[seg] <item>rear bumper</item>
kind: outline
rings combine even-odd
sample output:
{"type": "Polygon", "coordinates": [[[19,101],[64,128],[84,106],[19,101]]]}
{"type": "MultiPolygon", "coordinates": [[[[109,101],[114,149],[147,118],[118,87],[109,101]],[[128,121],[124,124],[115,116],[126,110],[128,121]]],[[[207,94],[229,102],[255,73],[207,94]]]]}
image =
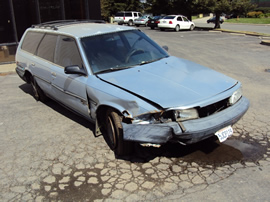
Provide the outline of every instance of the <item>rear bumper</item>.
{"type": "Polygon", "coordinates": [[[26,82],[27,82],[27,80],[25,76],[25,72],[24,68],[23,68],[19,66],[16,67],[16,72],[19,76],[20,78],[26,82]]]}
{"type": "Polygon", "coordinates": [[[160,28],[169,29],[174,29],[175,27],[175,25],[171,24],[158,24],[159,29],[160,28]]]}
{"type": "Polygon", "coordinates": [[[236,104],[222,111],[207,117],[193,120],[185,121],[181,123],[181,127],[177,122],[162,123],[158,124],[148,124],[144,125],[136,124],[127,124],[123,123],[124,140],[129,141],[134,141],[143,143],[162,144],[167,142],[176,140],[184,143],[185,144],[192,144],[201,141],[210,137],[214,135],[214,133],[221,129],[234,124],[245,114],[249,107],[249,103],[248,98],[242,97],[236,104]]]}

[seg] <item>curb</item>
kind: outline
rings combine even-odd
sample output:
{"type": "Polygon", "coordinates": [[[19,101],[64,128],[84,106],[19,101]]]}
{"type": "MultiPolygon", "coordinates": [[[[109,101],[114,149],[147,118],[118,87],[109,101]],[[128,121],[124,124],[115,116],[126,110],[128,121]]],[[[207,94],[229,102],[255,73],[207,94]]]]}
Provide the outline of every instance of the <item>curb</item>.
{"type": "Polygon", "coordinates": [[[0,67],[0,74],[1,76],[14,73],[16,72],[15,68],[16,70],[16,63],[12,63],[10,64],[1,64],[0,67]]]}
{"type": "Polygon", "coordinates": [[[266,45],[270,46],[270,40],[262,40],[261,43],[262,45],[266,45]]]}

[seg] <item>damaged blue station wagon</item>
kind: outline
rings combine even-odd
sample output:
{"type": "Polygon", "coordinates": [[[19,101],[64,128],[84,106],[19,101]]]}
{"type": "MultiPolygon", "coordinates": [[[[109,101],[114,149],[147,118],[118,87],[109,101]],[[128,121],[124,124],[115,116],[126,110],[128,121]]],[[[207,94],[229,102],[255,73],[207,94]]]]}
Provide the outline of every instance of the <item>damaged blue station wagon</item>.
{"type": "Polygon", "coordinates": [[[177,142],[185,145],[195,143],[215,135],[223,142],[233,133],[232,126],[245,114],[249,106],[249,101],[242,95],[240,82],[213,70],[183,59],[171,56],[162,48],[137,28],[84,21],[58,21],[33,26],[25,31],[17,50],[16,59],[17,64],[16,71],[21,78],[33,86],[34,96],[37,100],[45,101],[49,97],[59,102],[71,110],[79,114],[95,124],[95,133],[103,135],[110,148],[118,155],[125,155],[131,153],[133,142],[138,142],[144,146],[159,146],[168,142],[177,142]]]}

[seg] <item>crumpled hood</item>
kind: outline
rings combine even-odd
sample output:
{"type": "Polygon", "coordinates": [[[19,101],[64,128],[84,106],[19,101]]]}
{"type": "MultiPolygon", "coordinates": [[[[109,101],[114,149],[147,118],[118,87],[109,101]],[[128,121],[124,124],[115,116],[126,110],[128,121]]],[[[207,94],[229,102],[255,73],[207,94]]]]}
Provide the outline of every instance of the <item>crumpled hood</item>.
{"type": "Polygon", "coordinates": [[[170,56],[170,57],[148,64],[127,69],[98,75],[101,79],[112,84],[120,87],[156,103],[164,108],[179,107],[203,101],[223,92],[235,85],[237,81],[220,73],[187,60],[174,57],[175,56],[170,56]]]}

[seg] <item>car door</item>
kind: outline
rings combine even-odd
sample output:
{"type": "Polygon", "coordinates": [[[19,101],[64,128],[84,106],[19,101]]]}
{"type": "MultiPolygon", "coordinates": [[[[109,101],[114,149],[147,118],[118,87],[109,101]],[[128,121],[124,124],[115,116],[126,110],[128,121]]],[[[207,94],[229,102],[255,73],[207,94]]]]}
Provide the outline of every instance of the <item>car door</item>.
{"type": "Polygon", "coordinates": [[[185,29],[189,29],[190,27],[190,22],[186,17],[182,17],[183,19],[182,24],[183,22],[183,28],[185,29]]]}
{"type": "Polygon", "coordinates": [[[71,109],[86,117],[89,117],[87,97],[86,90],[86,84],[88,77],[84,75],[74,74],[66,74],[64,70],[65,67],[75,65],[82,69],[86,72],[80,53],[75,39],[71,37],[59,35],[58,37],[54,60],[55,64],[52,68],[51,74],[52,80],[52,87],[53,97],[71,109]]]}

